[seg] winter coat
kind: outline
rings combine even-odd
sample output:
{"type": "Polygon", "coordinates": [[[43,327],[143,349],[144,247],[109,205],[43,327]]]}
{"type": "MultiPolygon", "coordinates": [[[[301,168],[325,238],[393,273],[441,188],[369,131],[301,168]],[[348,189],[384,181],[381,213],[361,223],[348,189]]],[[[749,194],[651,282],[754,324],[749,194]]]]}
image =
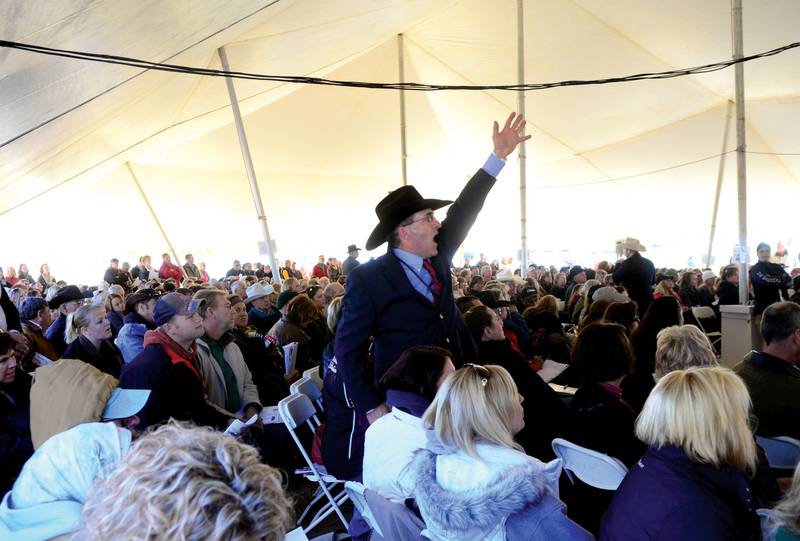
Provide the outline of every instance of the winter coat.
{"type": "Polygon", "coordinates": [[[503,367],[509,372],[524,400],[522,404],[524,412],[525,426],[514,438],[523,447],[526,453],[542,460],[549,460],[555,458],[551,445],[552,439],[566,435],[568,419],[567,408],[552,388],[542,380],[524,358],[512,348],[508,340],[478,342],[478,364],[495,364],[503,367]]]}
{"type": "Polygon", "coordinates": [[[35,372],[30,392],[31,434],[34,446],[37,450],[48,438],[82,423],[100,421],[107,402],[118,383],[115,378],[80,360],[74,359],[62,359],[53,364],[38,368],[35,372]]]}
{"type": "Polygon", "coordinates": [[[282,399],[290,395],[289,385],[284,377],[285,369],[285,362],[281,348],[273,344],[250,328],[245,332],[238,329],[233,330],[234,341],[241,351],[244,361],[250,372],[254,383],[258,389],[261,404],[267,406],[274,406],[282,399]]]}
{"type": "Polygon", "coordinates": [[[117,338],[119,331],[124,324],[124,319],[121,313],[115,311],[107,312],[106,316],[110,324],[112,332],[112,339],[117,338]]]}
{"type": "Polygon", "coordinates": [[[200,277],[200,273],[198,268],[195,264],[191,264],[187,262],[188,263],[184,263],[183,268],[188,278],[192,278],[199,279],[200,277]]]}
{"type": "Polygon", "coordinates": [[[55,351],[52,345],[45,337],[40,326],[34,323],[27,321],[22,321],[22,332],[29,341],[31,345],[30,351],[26,360],[32,360],[35,354],[37,353],[53,361],[57,360],[58,356],[55,351]]]}
{"type": "Polygon", "coordinates": [[[266,336],[270,330],[281,318],[281,314],[275,307],[271,307],[269,311],[266,313],[252,306],[248,311],[248,325],[254,327],[259,334],[266,336]]]}
{"type": "Polygon", "coordinates": [[[188,353],[164,333],[161,329],[146,332],[144,339],[144,350],[131,362],[123,366],[120,378],[120,387],[132,389],[150,389],[151,394],[143,410],[139,413],[141,429],[174,418],[180,420],[190,420],[199,425],[225,428],[231,417],[223,413],[206,401],[203,385],[203,379],[196,358],[196,348],[188,353]]]}
{"type": "Polygon", "coordinates": [[[179,284],[184,278],[184,274],[182,269],[180,266],[170,263],[163,262],[161,266],[158,273],[158,277],[165,280],[170,278],[175,280],[179,284]]]}
{"type": "Polygon", "coordinates": [[[545,464],[514,450],[494,445],[477,444],[481,461],[462,452],[438,455],[427,449],[417,450],[410,466],[415,483],[414,495],[426,525],[425,534],[434,541],[498,541],[507,539],[520,540],[591,540],[593,536],[566,517],[566,508],[557,496],[557,485],[562,462],[558,460],[545,464]]]}
{"type": "Polygon", "coordinates": [[[800,369],[780,358],[761,352],[750,352],[745,359],[734,367],[734,371],[740,376],[747,386],[753,405],[753,413],[759,420],[756,430],[757,435],[765,437],[788,436],[800,440],[800,425],[796,422],[800,415],[800,369]]]}
{"type": "Polygon", "coordinates": [[[18,366],[15,370],[15,377],[13,382],[0,384],[0,492],[7,490],[11,487],[11,480],[18,475],[25,462],[33,453],[33,449],[30,430],[30,399],[31,377],[18,366]]]}
{"type": "Polygon", "coordinates": [[[349,275],[350,272],[360,265],[360,262],[354,257],[349,255],[343,262],[341,269],[341,274],[345,276],[349,275]]]}
{"type": "Polygon", "coordinates": [[[753,314],[758,315],[762,313],[766,307],[773,303],[781,300],[781,292],[784,298],[788,298],[788,288],[792,286],[792,281],[781,265],[769,262],[760,261],[750,268],[750,279],[752,284],[755,302],[753,314]]]}
{"type": "Polygon", "coordinates": [[[45,338],[51,343],[57,355],[60,357],[67,347],[64,336],[66,325],[66,315],[60,313],[47,329],[44,334],[45,338]]]}
{"type": "Polygon", "coordinates": [[[430,401],[416,394],[404,391],[391,390],[387,391],[387,404],[391,409],[390,413],[379,418],[367,429],[365,437],[363,467],[363,483],[365,487],[373,490],[388,500],[400,503],[412,496],[414,489],[413,480],[408,465],[412,462],[414,451],[427,446],[427,432],[423,426],[421,418],[430,401]]]}
{"type": "Polygon", "coordinates": [[[141,317],[138,313],[132,312],[125,316],[124,320],[124,324],[120,330],[114,342],[119,349],[123,357],[124,363],[130,363],[144,348],[143,342],[145,333],[149,330],[154,330],[155,326],[141,317]]]}
{"type": "Polygon", "coordinates": [[[129,284],[129,275],[124,271],[120,269],[116,269],[109,267],[104,274],[104,281],[110,285],[120,285],[126,288],[129,284]]]}
{"type": "MultiPolygon", "coordinates": [[[[238,415],[250,405],[255,405],[259,410],[261,407],[258,390],[252,379],[252,376],[245,362],[240,349],[233,340],[233,335],[225,335],[220,342],[224,345],[223,355],[235,375],[238,393],[241,400],[241,411],[228,413],[238,415]]],[[[201,338],[196,341],[197,345],[197,357],[203,377],[204,387],[208,401],[224,411],[225,409],[227,395],[225,381],[221,367],[213,356],[205,339],[201,338]]]]}
{"type": "Polygon", "coordinates": [[[717,467],[694,462],[678,447],[666,446],[659,449],[651,447],[641,459],[631,468],[614,495],[613,501],[602,522],[600,540],[648,540],[717,541],[756,540],[761,537],[759,519],[755,512],[751,490],[744,472],[730,466],[717,467]]]}
{"type": "Polygon", "coordinates": [[[739,286],[730,282],[724,280],[720,282],[717,292],[718,300],[718,305],[734,305],[739,304],[739,286]]]}
{"type": "Polygon", "coordinates": [[[586,383],[577,390],[570,404],[571,421],[568,440],[576,444],[617,458],[629,467],[641,457],[645,450],[645,445],[636,438],[634,433],[635,411],[614,394],[597,383],[586,383]]]}
{"type": "Polygon", "coordinates": [[[652,295],[652,287],[655,277],[655,269],[653,264],[650,260],[643,257],[638,252],[634,252],[631,256],[615,265],[613,273],[613,278],[614,284],[624,286],[628,293],[629,297],[637,303],[639,316],[642,316],[645,312],[651,301],[652,295]]]}
{"type": "Polygon", "coordinates": [[[294,342],[298,342],[298,347],[295,368],[301,372],[312,366],[311,355],[311,339],[304,329],[299,326],[292,320],[284,316],[269,330],[268,334],[278,346],[282,347],[294,342]]]}
{"type": "Polygon", "coordinates": [[[21,331],[21,322],[18,309],[11,300],[5,288],[0,286],[0,309],[3,313],[6,322],[7,330],[14,330],[21,331]]]}
{"type": "Polygon", "coordinates": [[[99,349],[95,349],[92,343],[84,337],[80,336],[69,344],[62,355],[62,358],[75,359],[81,360],[93,366],[99,370],[110,375],[115,378],[119,378],[120,374],[120,369],[123,363],[121,354],[115,345],[108,340],[103,340],[100,345],[99,349]]]}

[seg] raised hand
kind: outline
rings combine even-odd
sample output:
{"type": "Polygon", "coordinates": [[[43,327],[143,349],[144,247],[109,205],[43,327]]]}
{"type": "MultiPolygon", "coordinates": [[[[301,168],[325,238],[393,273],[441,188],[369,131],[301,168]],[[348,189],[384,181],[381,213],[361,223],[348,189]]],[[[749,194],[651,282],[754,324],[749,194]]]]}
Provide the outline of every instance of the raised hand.
{"type": "Polygon", "coordinates": [[[507,119],[501,132],[497,120],[493,125],[493,132],[494,154],[500,158],[504,159],[513,152],[520,142],[530,139],[532,135],[522,136],[526,122],[523,115],[512,112],[507,119]]]}

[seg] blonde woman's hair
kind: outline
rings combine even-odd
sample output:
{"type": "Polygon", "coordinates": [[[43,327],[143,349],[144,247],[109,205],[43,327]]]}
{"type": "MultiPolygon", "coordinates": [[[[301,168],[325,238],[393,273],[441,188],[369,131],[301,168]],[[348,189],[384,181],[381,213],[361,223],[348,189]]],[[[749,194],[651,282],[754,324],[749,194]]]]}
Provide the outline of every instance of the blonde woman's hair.
{"type": "Polygon", "coordinates": [[[284,493],[280,471],[260,462],[257,450],[217,431],[178,424],[173,421],[134,442],[122,462],[106,480],[96,483],[83,508],[84,526],[79,539],[103,539],[121,541],[166,539],[173,540],[204,540],[259,539],[269,541],[280,541],[292,524],[292,502],[284,493]]]}
{"type": "Polygon", "coordinates": [[[64,335],[65,341],[68,344],[72,342],[79,337],[82,330],[88,327],[91,322],[91,318],[95,312],[102,311],[105,315],[105,309],[103,305],[92,304],[82,306],[75,311],[67,315],[64,335]]]}
{"type": "Polygon", "coordinates": [[[655,377],[660,378],[671,371],[704,366],[718,366],[716,355],[708,338],[700,329],[692,325],[666,327],[658,332],[655,357],[655,377]]]}
{"type": "Polygon", "coordinates": [[[512,423],[519,400],[517,388],[509,373],[502,367],[495,365],[478,366],[469,364],[449,375],[439,388],[433,401],[422,417],[423,422],[426,427],[433,430],[440,443],[448,449],[464,451],[471,456],[479,458],[475,446],[478,441],[491,443],[505,447],[521,450],[520,446],[514,440],[512,423]]]}
{"type": "Polygon", "coordinates": [[[789,532],[795,536],[800,536],[800,463],[795,470],[790,488],[784,495],[772,511],[774,518],[774,528],[776,531],[779,526],[784,526],[789,532]]]}
{"type": "Polygon", "coordinates": [[[728,464],[750,473],[755,470],[756,450],[753,435],[748,423],[751,405],[750,396],[744,383],[734,372],[722,367],[702,367],[670,372],[660,379],[648,398],[636,422],[636,436],[649,446],[660,447],[667,445],[680,446],[691,460],[716,467],[728,464]]]}
{"type": "Polygon", "coordinates": [[[327,307],[327,316],[326,320],[328,328],[335,334],[338,326],[338,323],[341,312],[343,297],[339,296],[331,300],[327,307]]]}

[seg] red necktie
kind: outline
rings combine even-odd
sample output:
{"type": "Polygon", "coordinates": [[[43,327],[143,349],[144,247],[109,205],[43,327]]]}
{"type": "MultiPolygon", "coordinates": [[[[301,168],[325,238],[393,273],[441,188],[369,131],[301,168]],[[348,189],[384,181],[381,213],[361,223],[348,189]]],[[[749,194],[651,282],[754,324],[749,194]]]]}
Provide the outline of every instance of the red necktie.
{"type": "Polygon", "coordinates": [[[431,264],[427,259],[423,259],[423,267],[428,273],[431,277],[432,281],[430,285],[428,286],[433,296],[433,303],[438,305],[442,285],[439,281],[435,270],[431,264]]]}

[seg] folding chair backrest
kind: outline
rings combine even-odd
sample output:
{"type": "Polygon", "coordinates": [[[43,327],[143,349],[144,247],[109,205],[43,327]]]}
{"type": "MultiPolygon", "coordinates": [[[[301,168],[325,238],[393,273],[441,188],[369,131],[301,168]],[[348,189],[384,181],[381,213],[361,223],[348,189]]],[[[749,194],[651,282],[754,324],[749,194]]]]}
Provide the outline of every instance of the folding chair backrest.
{"type": "Polygon", "coordinates": [[[617,459],[590,449],[582,447],[560,438],[552,440],[552,447],[556,455],[564,461],[564,469],[575,474],[583,482],[594,487],[606,490],[616,490],[627,473],[627,469],[623,463],[617,459]]]}
{"type": "Polygon", "coordinates": [[[317,401],[321,400],[322,396],[321,390],[317,386],[311,378],[304,377],[291,385],[290,390],[293,392],[297,392],[306,395],[313,401],[317,401]]]}
{"type": "Polygon", "coordinates": [[[316,417],[316,410],[310,399],[305,395],[298,393],[294,393],[278,402],[278,411],[281,418],[288,428],[295,430],[304,423],[309,425],[313,431],[315,427],[319,425],[319,421],[316,417]]]}
{"type": "Polygon", "coordinates": [[[317,386],[321,391],[323,387],[323,381],[320,375],[319,366],[310,368],[303,372],[303,377],[307,377],[311,379],[317,386]]]}
{"type": "Polygon", "coordinates": [[[756,436],[757,443],[764,449],[770,467],[776,469],[794,469],[800,460],[800,441],[790,437],[782,436],[771,438],[756,436]]]}
{"type": "Polygon", "coordinates": [[[365,495],[366,489],[363,484],[353,481],[347,481],[345,484],[345,489],[349,497],[353,502],[355,506],[372,530],[376,532],[379,536],[384,537],[381,529],[371,511],[365,495]]]}
{"type": "Polygon", "coordinates": [[[708,306],[695,306],[691,308],[693,316],[698,320],[705,319],[707,320],[712,319],[716,319],[716,314],[712,308],[708,306]]]}

